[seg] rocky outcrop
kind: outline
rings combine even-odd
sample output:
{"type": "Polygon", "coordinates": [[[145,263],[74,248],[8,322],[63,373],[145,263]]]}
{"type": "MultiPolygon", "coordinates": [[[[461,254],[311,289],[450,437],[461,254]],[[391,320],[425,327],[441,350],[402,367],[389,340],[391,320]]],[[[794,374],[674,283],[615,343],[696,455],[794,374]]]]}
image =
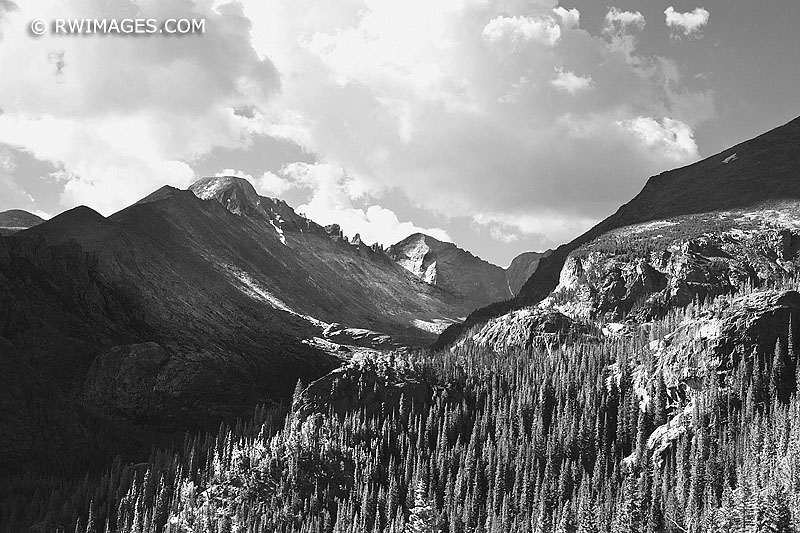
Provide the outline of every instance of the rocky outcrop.
{"type": "Polygon", "coordinates": [[[800,293],[793,290],[763,290],[729,299],[721,299],[708,308],[698,311],[696,316],[688,317],[662,338],[651,343],[650,347],[665,370],[665,382],[672,387],[692,376],[711,372],[727,372],[732,370],[744,359],[752,363],[754,357],[761,357],[768,364],[771,360],[778,337],[786,346],[790,321],[796,329],[800,308],[800,293]]]}
{"type": "Polygon", "coordinates": [[[259,196],[251,184],[245,179],[232,176],[221,176],[217,177],[209,177],[201,179],[192,184],[189,189],[199,198],[205,200],[215,199],[231,212],[238,215],[252,215],[264,212],[259,196]]]}
{"type": "Polygon", "coordinates": [[[406,360],[402,354],[391,353],[384,355],[354,356],[351,361],[320,379],[311,383],[294,401],[293,410],[301,418],[313,413],[325,413],[329,411],[342,415],[361,409],[370,415],[383,409],[397,409],[403,401],[406,406],[415,401],[418,405],[428,403],[433,395],[435,385],[425,378],[419,367],[406,360]]]}
{"type": "Polygon", "coordinates": [[[336,323],[332,323],[327,325],[323,330],[322,334],[325,339],[338,344],[345,345],[381,349],[395,348],[398,346],[389,335],[362,328],[348,328],[336,323]]]}
{"type": "MultiPolygon", "coordinates": [[[[797,365],[797,347],[793,345],[797,334],[797,325],[800,318],[800,293],[793,290],[760,290],[743,296],[720,298],[710,306],[689,314],[669,332],[650,343],[648,349],[656,363],[655,371],[661,374],[670,399],[672,417],[664,424],[656,428],[648,438],[648,448],[653,451],[653,461],[659,463],[663,455],[686,430],[695,409],[699,408],[698,397],[709,392],[708,387],[734,388],[738,385],[733,372],[742,363],[752,371],[760,366],[763,373],[772,367],[776,344],[780,338],[785,350],[786,363],[792,367],[797,365]]],[[[644,382],[653,378],[642,376],[644,382]]]]}
{"type": "Polygon", "coordinates": [[[468,332],[455,346],[466,344],[483,349],[487,349],[497,352],[528,348],[535,343],[556,344],[580,338],[586,340],[600,333],[587,323],[572,318],[558,311],[544,308],[531,307],[516,310],[497,318],[491,319],[484,324],[468,332]]]}
{"type": "MultiPolygon", "coordinates": [[[[630,319],[645,321],[664,314],[669,308],[686,306],[694,301],[738,292],[746,288],[770,284],[794,275],[800,265],[797,255],[800,231],[787,228],[749,228],[745,230],[735,226],[723,231],[707,233],[694,238],[669,240],[642,248],[633,241],[628,251],[623,243],[616,249],[609,249],[607,241],[615,238],[625,243],[625,231],[605,237],[604,241],[594,242],[578,250],[566,260],[556,290],[539,305],[556,308],[574,317],[615,321],[630,319]]],[[[688,224],[687,219],[674,224],[688,224]]]]}

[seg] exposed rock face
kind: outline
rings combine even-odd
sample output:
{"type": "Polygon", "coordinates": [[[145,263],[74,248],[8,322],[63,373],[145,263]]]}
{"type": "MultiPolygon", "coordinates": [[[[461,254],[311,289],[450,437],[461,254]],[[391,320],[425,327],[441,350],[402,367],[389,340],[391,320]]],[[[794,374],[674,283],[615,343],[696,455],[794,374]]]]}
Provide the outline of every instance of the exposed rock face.
{"type": "Polygon", "coordinates": [[[399,264],[425,282],[442,288],[469,302],[473,308],[493,302],[507,299],[513,296],[503,269],[479,258],[451,243],[445,243],[426,235],[418,233],[410,236],[389,248],[388,255],[399,264]]]}
{"type": "Polygon", "coordinates": [[[41,224],[44,220],[38,216],[23,210],[9,210],[0,213],[0,236],[7,235],[41,224]]]}
{"type": "Polygon", "coordinates": [[[398,346],[389,335],[388,335],[362,328],[345,328],[341,324],[333,323],[326,326],[323,331],[324,338],[330,341],[343,345],[358,346],[378,349],[385,348],[394,348],[398,346]]]}
{"type": "Polygon", "coordinates": [[[204,200],[215,199],[231,212],[238,215],[251,215],[264,212],[259,196],[251,184],[246,179],[230,176],[223,176],[219,177],[209,177],[201,179],[191,185],[190,190],[199,198],[204,200]]]}
{"type": "Polygon", "coordinates": [[[719,301],[711,309],[700,312],[696,317],[684,321],[673,331],[651,346],[658,354],[659,360],[673,368],[674,372],[665,374],[665,381],[672,385],[687,376],[680,376],[678,372],[687,373],[695,369],[727,372],[734,369],[741,359],[751,360],[755,353],[770,362],[778,337],[786,344],[791,314],[796,328],[800,301],[800,293],[793,291],[762,290],[732,299],[719,301]]]}
{"type": "MultiPolygon", "coordinates": [[[[270,254],[289,267],[291,272],[271,271],[269,283],[265,283],[271,293],[296,315],[307,318],[323,328],[328,324],[341,323],[343,331],[349,328],[369,330],[378,335],[391,335],[394,341],[417,345],[427,344],[433,338],[428,328],[419,327],[420,323],[445,321],[451,323],[474,307],[470,301],[420,282],[388,257],[379,246],[365,244],[357,233],[349,241],[337,223],[323,227],[297,213],[282,200],[258,196],[250,183],[242,178],[230,177],[203,178],[189,188],[199,198],[217,202],[243,218],[242,224],[254,223],[267,233],[275,231],[283,246],[280,250],[270,249],[270,254]]],[[[357,344],[365,344],[362,338],[357,344]]]]}
{"type": "Polygon", "coordinates": [[[341,228],[338,224],[332,224],[325,226],[325,230],[328,234],[332,240],[337,241],[345,240],[345,237],[341,228]]]}
{"type": "Polygon", "coordinates": [[[559,343],[581,336],[584,340],[588,336],[598,334],[594,329],[585,323],[571,318],[563,313],[554,310],[533,307],[516,310],[500,317],[495,318],[468,332],[458,344],[468,343],[473,346],[498,352],[517,349],[526,349],[536,342],[547,343],[559,343]]]}
{"type": "Polygon", "coordinates": [[[800,267],[798,252],[800,230],[793,227],[780,227],[781,222],[765,223],[755,227],[744,213],[725,217],[726,227],[694,237],[670,235],[693,221],[695,217],[684,217],[653,228],[629,227],[611,233],[582,247],[568,257],[562,269],[558,285],[551,296],[540,302],[543,307],[555,307],[572,316],[584,319],[624,320],[629,318],[644,321],[663,314],[669,308],[686,306],[694,300],[734,293],[750,286],[756,287],[794,275],[800,267]],[[611,242],[619,242],[615,250],[611,242]]]}
{"type": "MultiPolygon", "coordinates": [[[[701,376],[716,375],[721,386],[736,387],[732,372],[742,361],[751,368],[760,364],[766,369],[771,368],[778,337],[787,346],[789,339],[797,335],[797,322],[800,315],[800,293],[794,291],[762,290],[732,299],[719,299],[713,306],[685,319],[670,332],[659,339],[651,342],[649,347],[658,363],[656,371],[662,374],[665,384],[669,389],[673,415],[667,423],[655,429],[648,439],[648,447],[654,451],[653,461],[660,462],[663,454],[686,429],[685,421],[691,417],[696,401],[695,396],[708,385],[701,376]],[[793,335],[789,335],[789,327],[794,328],[793,335]]],[[[797,346],[792,346],[786,350],[796,358],[797,346]]],[[[789,364],[797,364],[790,359],[789,364]]]]}
{"type": "Polygon", "coordinates": [[[285,201],[275,198],[259,196],[255,189],[249,181],[243,178],[232,176],[219,176],[202,178],[190,186],[189,190],[202,200],[216,201],[232,213],[245,217],[268,222],[272,230],[285,245],[284,231],[305,232],[323,235],[327,229],[296,213],[285,201]]]}

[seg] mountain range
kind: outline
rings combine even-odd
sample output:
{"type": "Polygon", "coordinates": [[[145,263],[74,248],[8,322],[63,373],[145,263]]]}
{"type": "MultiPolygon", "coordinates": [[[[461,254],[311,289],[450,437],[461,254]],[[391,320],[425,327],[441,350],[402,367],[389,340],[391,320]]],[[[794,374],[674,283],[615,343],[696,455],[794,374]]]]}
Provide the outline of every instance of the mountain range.
{"type": "MultiPolygon", "coordinates": [[[[4,354],[36,369],[36,376],[61,394],[87,401],[116,416],[165,424],[192,425],[229,417],[259,403],[277,401],[290,395],[298,379],[306,383],[320,377],[357,351],[428,346],[446,326],[457,322],[478,306],[511,296],[511,286],[521,287],[521,277],[506,278],[506,271],[459,248],[422,235],[414,235],[387,250],[363,243],[358,235],[349,240],[336,225],[324,227],[300,215],[282,200],[260,196],[246,179],[229,176],[202,178],[185,191],[166,186],[107,218],[87,207],[74,208],[46,221],[21,211],[0,213],[0,222],[12,235],[0,239],[0,293],[5,304],[0,312],[0,346],[4,354]],[[413,249],[413,243],[425,243],[420,261],[429,275],[400,257],[413,249]]],[[[540,255],[532,253],[514,263],[517,275],[534,265],[540,255]]]]}
{"type": "Polygon", "coordinates": [[[535,338],[556,334],[587,335],[622,334],[694,302],[772,284],[797,274],[800,263],[800,119],[689,166],[653,176],[637,196],[593,229],[551,252],[522,254],[505,270],[451,244],[417,233],[385,249],[345,236],[338,225],[322,226],[299,214],[282,200],[260,196],[246,179],[228,176],[203,178],[186,190],[166,186],[107,218],[87,207],[74,208],[46,221],[22,211],[0,213],[0,350],[3,369],[0,445],[8,451],[1,467],[19,472],[40,459],[45,466],[55,424],[69,453],[114,454],[139,442],[124,435],[164,435],[185,429],[208,428],[252,411],[254,405],[285,401],[300,382],[314,382],[348,361],[379,351],[452,346],[476,346],[500,351],[531,345],[535,338]],[[88,436],[110,432],[100,440],[88,436]]]}

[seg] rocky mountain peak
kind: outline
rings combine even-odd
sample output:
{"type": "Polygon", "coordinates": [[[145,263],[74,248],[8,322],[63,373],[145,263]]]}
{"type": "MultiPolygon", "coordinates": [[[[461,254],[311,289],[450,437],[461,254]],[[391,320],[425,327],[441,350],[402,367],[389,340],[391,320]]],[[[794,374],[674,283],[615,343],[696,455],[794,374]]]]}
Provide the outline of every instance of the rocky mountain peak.
{"type": "Polygon", "coordinates": [[[388,256],[406,269],[428,284],[437,286],[471,302],[477,307],[495,301],[508,299],[512,295],[504,269],[488,262],[449,242],[444,242],[423,233],[414,233],[389,248],[388,256]]]}
{"type": "Polygon", "coordinates": [[[215,176],[201,179],[192,184],[189,188],[195,195],[204,200],[215,199],[230,211],[238,216],[251,215],[264,212],[259,195],[248,180],[234,176],[215,176]]]}

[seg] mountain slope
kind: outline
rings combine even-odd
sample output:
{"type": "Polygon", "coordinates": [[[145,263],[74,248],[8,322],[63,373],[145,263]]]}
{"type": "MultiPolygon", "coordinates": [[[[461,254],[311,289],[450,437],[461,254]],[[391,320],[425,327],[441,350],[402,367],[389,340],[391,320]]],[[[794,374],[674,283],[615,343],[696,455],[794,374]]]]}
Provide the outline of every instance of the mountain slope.
{"type": "MultiPolygon", "coordinates": [[[[237,269],[224,270],[236,241],[247,247],[238,231],[225,222],[231,215],[219,206],[205,206],[189,192],[163,189],[159,198],[137,204],[106,219],[88,208],[77,208],[11,238],[11,245],[19,249],[24,261],[26,249],[37,246],[45,253],[61,246],[74,246],[78,256],[88,257],[90,276],[103,286],[103,292],[90,302],[90,308],[101,320],[94,329],[88,320],[87,333],[79,336],[85,349],[72,371],[60,379],[80,380],[95,357],[104,358],[111,347],[154,341],[165,348],[169,356],[160,368],[157,386],[149,392],[159,398],[158,413],[173,414],[189,407],[210,414],[225,406],[247,404],[288,395],[296,378],[314,379],[337,365],[333,358],[300,341],[314,333],[310,323],[254,298],[246,281],[237,279],[237,269]],[[107,309],[108,298],[125,297],[124,313],[114,314],[107,309]],[[133,316],[142,327],[129,328],[133,316]]],[[[57,341],[72,334],[60,321],[48,317],[49,309],[41,320],[52,325],[54,342],[39,357],[50,364],[76,357],[68,346],[57,341]]],[[[33,324],[24,324],[3,334],[27,356],[31,350],[23,338],[34,336],[33,324]]],[[[26,313],[33,306],[45,308],[47,303],[23,301],[15,279],[10,279],[7,288],[20,302],[17,312],[26,313]]],[[[85,312],[80,305],[70,305],[65,312],[80,319],[85,312]]],[[[93,383],[87,383],[87,391],[91,396],[93,383]]],[[[63,284],[75,283],[69,276],[63,284]]]]}
{"type": "Polygon", "coordinates": [[[389,256],[399,264],[427,283],[441,287],[457,295],[474,308],[514,297],[536,268],[540,259],[549,255],[550,251],[542,252],[525,252],[515,258],[507,269],[492,264],[451,243],[443,242],[424,234],[416,233],[391,246],[387,252],[389,256]]]}
{"type": "MultiPolygon", "coordinates": [[[[559,247],[548,257],[540,261],[535,271],[524,285],[514,300],[497,303],[475,311],[463,325],[452,326],[440,336],[435,346],[441,347],[454,341],[465,329],[513,310],[537,303],[545,298],[558,286],[564,265],[573,252],[615,229],[658,221],[668,221],[671,225],[677,218],[684,217],[672,229],[687,238],[700,236],[705,230],[705,224],[692,217],[713,212],[761,213],[773,208],[782,213],[792,213],[800,197],[800,117],[784,125],[689,166],[666,172],[650,178],[640,193],[615,213],[569,243],[559,247]]],[[[624,250],[626,237],[621,235],[618,248],[624,250]]],[[[735,225],[729,225],[726,229],[735,230],[735,225]]]]}
{"type": "MultiPolygon", "coordinates": [[[[258,196],[250,183],[240,178],[225,177],[202,179],[189,189],[201,199],[226,206],[245,225],[252,225],[265,234],[277,237],[281,246],[270,245],[270,253],[284,261],[287,271],[265,270],[262,279],[295,311],[329,323],[334,322],[388,333],[407,343],[418,344],[431,337],[429,330],[441,327],[438,323],[449,323],[459,314],[468,312],[469,306],[452,293],[429,285],[410,274],[385,255],[357,240],[352,243],[332,237],[325,228],[297,214],[284,201],[258,196]]],[[[252,261],[247,272],[258,272],[261,267],[252,261]]]]}
{"type": "Polygon", "coordinates": [[[424,234],[416,233],[391,246],[388,251],[389,257],[421,279],[428,283],[452,292],[472,304],[473,308],[513,296],[507,282],[504,269],[479,258],[451,243],[443,242],[424,234]]]}
{"type": "Polygon", "coordinates": [[[547,257],[553,250],[548,250],[544,252],[525,252],[514,258],[509,266],[506,270],[506,277],[510,288],[514,296],[518,295],[520,290],[536,269],[541,259],[547,257]]]}
{"type": "Polygon", "coordinates": [[[556,285],[558,274],[568,254],[579,246],[615,228],[678,216],[757,206],[785,199],[800,200],[800,117],[784,125],[689,166],[666,172],[650,178],[640,193],[611,216],[571,242],[558,248],[551,258],[544,261],[522,289],[520,295],[523,301],[536,301],[547,295],[556,285]]]}
{"type": "Polygon", "coordinates": [[[15,210],[0,212],[0,236],[8,235],[40,224],[45,220],[38,216],[23,210],[15,210]]]}
{"type": "Polygon", "coordinates": [[[324,228],[297,214],[281,200],[259,197],[247,181],[236,178],[213,178],[199,181],[188,192],[166,186],[107,219],[87,207],[76,208],[6,239],[13,256],[0,288],[12,303],[4,312],[10,317],[0,331],[26,357],[38,357],[38,365],[67,389],[88,376],[84,392],[95,401],[109,400],[111,409],[146,416],[170,416],[186,410],[211,413],[289,396],[298,377],[307,383],[338,365],[337,352],[362,346],[430,343],[441,328],[472,308],[447,291],[424,283],[387,257],[364,244],[332,239],[324,228]],[[76,271],[60,272],[59,264],[47,256],[62,248],[75,255],[76,271]],[[63,287],[75,287],[63,309],[47,304],[63,287]],[[41,270],[40,279],[26,281],[24,265],[33,264],[41,270]],[[124,382],[117,379],[121,368],[134,368],[137,375],[124,382]],[[135,359],[154,360],[154,365],[136,365],[135,359]],[[150,414],[142,413],[137,401],[152,408],[150,414]],[[56,288],[46,283],[48,277],[61,280],[56,288]],[[117,390],[108,391],[106,382],[118,383],[117,390]],[[51,332],[45,336],[39,334],[44,327],[51,332]]]}

